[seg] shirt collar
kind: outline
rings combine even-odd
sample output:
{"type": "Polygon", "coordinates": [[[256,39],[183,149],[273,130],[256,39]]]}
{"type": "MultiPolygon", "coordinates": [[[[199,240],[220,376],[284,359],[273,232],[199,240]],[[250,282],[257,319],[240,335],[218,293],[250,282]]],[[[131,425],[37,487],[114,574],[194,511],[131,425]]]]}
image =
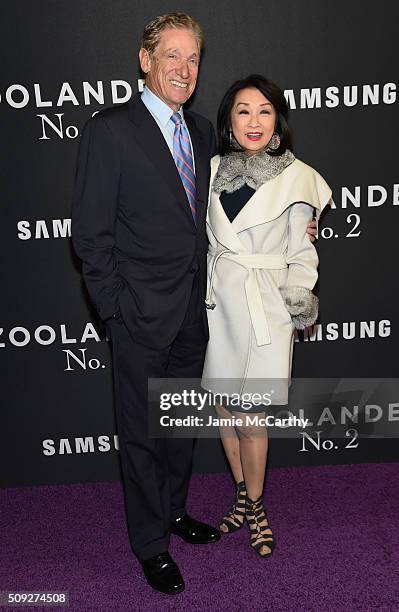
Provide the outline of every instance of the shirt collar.
{"type": "MultiPolygon", "coordinates": [[[[145,86],[141,95],[141,98],[143,102],[148,109],[164,128],[170,120],[173,114],[174,114],[173,110],[146,86],[145,86]]],[[[182,118],[183,123],[184,121],[183,106],[178,111],[182,118]]]]}

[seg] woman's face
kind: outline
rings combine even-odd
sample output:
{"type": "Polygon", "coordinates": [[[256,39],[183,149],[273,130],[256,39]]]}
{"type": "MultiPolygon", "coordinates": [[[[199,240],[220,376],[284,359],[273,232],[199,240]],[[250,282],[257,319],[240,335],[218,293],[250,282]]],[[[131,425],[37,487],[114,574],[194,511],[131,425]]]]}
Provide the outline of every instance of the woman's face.
{"type": "Polygon", "coordinates": [[[233,134],[239,144],[248,155],[254,154],[264,149],[273,135],[276,122],[276,112],[273,106],[265,96],[257,88],[247,88],[239,91],[236,95],[231,112],[231,126],[233,134]]]}

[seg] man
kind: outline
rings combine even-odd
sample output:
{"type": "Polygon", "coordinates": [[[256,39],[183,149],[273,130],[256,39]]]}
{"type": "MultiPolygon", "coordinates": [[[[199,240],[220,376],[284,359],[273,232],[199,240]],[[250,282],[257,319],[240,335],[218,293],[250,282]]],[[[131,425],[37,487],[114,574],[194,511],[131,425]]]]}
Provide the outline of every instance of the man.
{"type": "Polygon", "coordinates": [[[217,530],[188,516],[185,509],[192,459],[193,439],[149,439],[147,428],[147,378],[200,378],[208,335],[205,306],[207,240],[205,231],[210,159],[216,152],[213,128],[209,120],[181,108],[195,90],[203,37],[200,26],[188,15],[173,13],[153,19],[145,28],[139,56],[146,83],[142,96],[136,95],[130,102],[100,112],[88,121],[81,138],[72,217],[73,245],[83,264],[83,274],[90,296],[112,339],[115,402],[129,537],[133,551],[141,562],[147,581],[155,589],[165,593],[178,593],[184,589],[184,582],[177,566],[168,552],[169,534],[174,533],[190,543],[213,543],[221,537],[217,530]]]}
{"type": "Polygon", "coordinates": [[[200,378],[208,335],[205,310],[206,258],[207,245],[205,227],[210,157],[216,152],[213,125],[206,119],[190,112],[183,113],[182,106],[194,91],[197,79],[202,39],[201,27],[187,15],[175,13],[154,19],[145,28],[139,56],[141,67],[146,76],[146,86],[141,97],[137,95],[129,103],[97,113],[87,124],[81,138],[72,217],[74,247],[83,264],[83,274],[90,296],[107,327],[112,341],[116,414],[129,535],[132,548],[142,564],[147,580],[152,587],[165,593],[177,593],[185,588],[179,569],[167,551],[170,531],[191,543],[212,543],[220,538],[218,530],[188,517],[185,507],[192,461],[193,439],[148,439],[147,426],[147,380],[152,377],[200,378]]]}

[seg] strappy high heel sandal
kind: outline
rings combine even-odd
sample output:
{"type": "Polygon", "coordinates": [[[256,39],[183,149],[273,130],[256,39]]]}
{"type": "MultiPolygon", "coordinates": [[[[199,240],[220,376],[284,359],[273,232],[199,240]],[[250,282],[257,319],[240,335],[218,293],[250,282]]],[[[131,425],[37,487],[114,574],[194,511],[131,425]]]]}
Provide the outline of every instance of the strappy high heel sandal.
{"type": "Polygon", "coordinates": [[[243,527],[245,519],[245,511],[246,489],[245,482],[243,481],[236,484],[236,497],[234,502],[228,512],[223,518],[219,526],[219,529],[222,534],[232,533],[243,527]],[[225,531],[221,528],[225,526],[225,531]]]}
{"type": "Polygon", "coordinates": [[[268,522],[266,512],[262,504],[262,496],[255,500],[255,501],[246,496],[246,516],[250,530],[251,535],[250,544],[257,554],[263,558],[269,557],[272,554],[275,547],[275,539],[268,522]]]}

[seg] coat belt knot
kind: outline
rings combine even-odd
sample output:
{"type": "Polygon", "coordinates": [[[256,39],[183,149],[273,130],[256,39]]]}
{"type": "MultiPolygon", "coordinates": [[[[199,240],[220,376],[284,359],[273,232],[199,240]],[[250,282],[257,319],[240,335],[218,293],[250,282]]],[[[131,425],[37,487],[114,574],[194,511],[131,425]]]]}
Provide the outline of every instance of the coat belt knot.
{"type": "Polygon", "coordinates": [[[213,285],[216,266],[220,258],[226,259],[243,267],[247,270],[247,277],[245,283],[245,288],[246,298],[251,320],[256,339],[257,345],[260,346],[271,343],[271,339],[269,327],[261,296],[256,270],[261,269],[277,270],[284,269],[288,267],[284,256],[258,253],[236,253],[226,249],[222,250],[210,249],[209,254],[212,259],[210,277],[205,304],[207,308],[213,310],[216,306],[213,296],[213,285]]]}

